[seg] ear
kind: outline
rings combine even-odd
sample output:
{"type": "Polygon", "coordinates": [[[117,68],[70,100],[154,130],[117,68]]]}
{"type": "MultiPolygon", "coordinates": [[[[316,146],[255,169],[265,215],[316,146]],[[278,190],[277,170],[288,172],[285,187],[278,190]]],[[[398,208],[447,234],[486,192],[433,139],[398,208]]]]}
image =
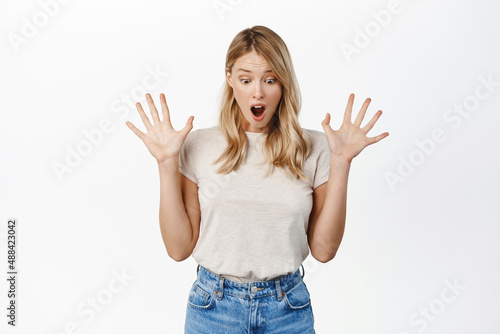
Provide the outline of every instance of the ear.
{"type": "Polygon", "coordinates": [[[227,67],[226,68],[226,79],[228,83],[232,88],[233,86],[232,76],[231,73],[227,67]]]}

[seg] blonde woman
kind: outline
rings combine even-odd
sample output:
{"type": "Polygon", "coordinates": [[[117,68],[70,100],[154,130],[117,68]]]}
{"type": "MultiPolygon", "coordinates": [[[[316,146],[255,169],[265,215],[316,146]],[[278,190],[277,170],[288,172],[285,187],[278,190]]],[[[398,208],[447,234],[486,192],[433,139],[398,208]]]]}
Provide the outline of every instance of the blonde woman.
{"type": "Polygon", "coordinates": [[[194,116],[190,116],[183,130],[175,131],[171,125],[168,107],[164,95],[160,94],[162,121],[150,95],[146,95],[153,122],[149,121],[140,104],[135,104],[148,133],[144,133],[129,122],[125,123],[144,143],[157,161],[160,175],[160,228],[168,255],[176,261],[182,261],[192,255],[198,264],[197,276],[189,294],[186,308],[185,333],[315,333],[313,312],[309,293],[300,270],[301,264],[310,252],[314,258],[324,264],[334,258],[344,233],[348,174],[351,162],[365,147],[387,137],[387,132],[372,138],[365,136],[382,114],[379,110],[364,127],[360,127],[371,99],[366,100],[353,124],[351,118],[354,94],[349,97],[341,129],[332,131],[328,112],[322,122],[323,132],[301,128],[298,117],[301,106],[301,97],[290,54],[284,42],[275,32],[263,26],[255,26],[239,32],[230,45],[226,56],[225,85],[218,125],[192,131],[194,116]]]}

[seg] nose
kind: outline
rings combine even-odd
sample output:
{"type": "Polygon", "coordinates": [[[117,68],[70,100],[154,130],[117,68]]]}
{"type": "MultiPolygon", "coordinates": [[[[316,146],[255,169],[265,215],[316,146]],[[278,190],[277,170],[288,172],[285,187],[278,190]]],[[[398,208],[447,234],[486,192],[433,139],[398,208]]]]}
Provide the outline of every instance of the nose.
{"type": "Polygon", "coordinates": [[[263,91],[261,83],[258,81],[255,82],[254,93],[254,98],[262,98],[264,95],[264,91],[263,91]]]}

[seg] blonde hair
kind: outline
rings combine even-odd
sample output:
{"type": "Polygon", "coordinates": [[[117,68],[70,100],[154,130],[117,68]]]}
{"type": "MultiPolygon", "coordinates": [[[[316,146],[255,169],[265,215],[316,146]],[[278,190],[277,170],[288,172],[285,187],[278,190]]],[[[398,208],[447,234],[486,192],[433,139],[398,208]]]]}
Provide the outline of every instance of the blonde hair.
{"type": "MultiPolygon", "coordinates": [[[[255,26],[243,30],[236,35],[229,47],[226,58],[226,69],[231,72],[234,64],[238,58],[250,52],[255,51],[266,60],[282,87],[282,96],[275,113],[270,121],[269,128],[264,147],[264,155],[269,165],[266,177],[271,173],[275,165],[285,172],[286,165],[292,174],[296,174],[298,179],[309,180],[302,170],[303,165],[311,149],[311,143],[306,133],[301,127],[298,120],[298,115],[301,108],[301,96],[290,54],[283,40],[272,30],[263,26],[255,26]]],[[[223,153],[214,163],[223,162],[217,172],[225,174],[238,169],[239,164],[243,162],[247,151],[247,137],[242,125],[242,113],[234,96],[233,89],[226,80],[222,96],[218,127],[226,139],[228,145],[223,153]]]]}

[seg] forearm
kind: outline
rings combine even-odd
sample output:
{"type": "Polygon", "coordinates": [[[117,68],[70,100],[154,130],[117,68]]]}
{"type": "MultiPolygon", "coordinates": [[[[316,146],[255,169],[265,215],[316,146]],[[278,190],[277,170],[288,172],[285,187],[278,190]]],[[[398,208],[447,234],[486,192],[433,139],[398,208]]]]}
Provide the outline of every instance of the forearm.
{"type": "Polygon", "coordinates": [[[347,194],[348,177],[351,163],[345,160],[332,155],[330,161],[330,167],[329,176],[324,204],[316,223],[315,232],[315,239],[321,250],[321,254],[326,257],[325,262],[333,259],[339,247],[343,237],[345,227],[347,194]]]}
{"type": "Polygon", "coordinates": [[[160,228],[164,244],[170,257],[177,261],[181,261],[186,258],[191,254],[192,248],[193,232],[191,223],[184,204],[181,188],[181,177],[178,168],[179,162],[178,158],[158,164],[160,180],[160,201],[159,216],[160,228]]]}

